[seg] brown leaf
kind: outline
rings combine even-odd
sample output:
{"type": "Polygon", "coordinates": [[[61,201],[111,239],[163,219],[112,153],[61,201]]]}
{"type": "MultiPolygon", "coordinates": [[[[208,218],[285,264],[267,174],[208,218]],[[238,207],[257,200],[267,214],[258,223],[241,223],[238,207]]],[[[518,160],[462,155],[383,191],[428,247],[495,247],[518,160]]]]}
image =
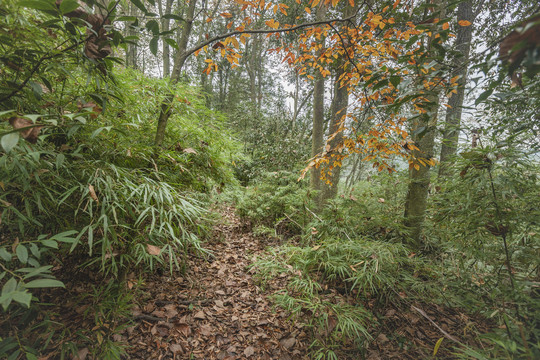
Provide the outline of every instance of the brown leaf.
{"type": "Polygon", "coordinates": [[[20,241],[18,237],[16,237],[14,243],[12,245],[12,253],[16,253],[16,249],[20,241]]]}
{"type": "Polygon", "coordinates": [[[389,340],[386,335],[381,333],[377,338],[377,340],[379,343],[384,344],[388,342],[389,342],[389,340]]]}
{"type": "Polygon", "coordinates": [[[166,310],[166,316],[167,318],[171,318],[175,317],[178,313],[177,308],[176,310],[176,305],[172,304],[169,304],[164,307],[166,310]]]}
{"type": "Polygon", "coordinates": [[[89,349],[85,347],[85,348],[79,350],[77,354],[71,359],[76,360],[85,360],[87,356],[89,353],[89,349]]]}
{"type": "Polygon", "coordinates": [[[206,317],[203,311],[199,311],[194,315],[194,319],[197,319],[202,320],[206,318],[206,317]]]}
{"type": "Polygon", "coordinates": [[[147,250],[150,255],[154,255],[156,256],[160,255],[161,251],[161,248],[158,247],[153,245],[147,244],[147,250]]]}
{"type": "Polygon", "coordinates": [[[182,335],[184,335],[184,337],[188,337],[191,333],[191,329],[189,325],[187,323],[183,323],[183,322],[181,323],[177,323],[176,326],[176,330],[182,335]]]}
{"type": "Polygon", "coordinates": [[[290,337],[292,338],[284,339],[280,340],[280,344],[285,348],[288,349],[292,348],[295,344],[296,343],[296,339],[294,337],[290,337]]]}
{"type": "Polygon", "coordinates": [[[27,128],[19,132],[22,137],[26,140],[31,143],[36,143],[40,132],[43,126],[37,126],[31,121],[27,119],[17,117],[13,117],[9,119],[9,122],[16,131],[18,129],[27,128]],[[30,126],[34,127],[28,128],[30,126]]]}
{"type": "Polygon", "coordinates": [[[223,48],[225,47],[222,42],[219,42],[215,43],[212,47],[214,50],[219,48],[223,48]]]}
{"type": "Polygon", "coordinates": [[[99,204],[99,200],[96,193],[94,188],[93,185],[89,184],[88,188],[89,190],[90,197],[99,204]]]}
{"type": "Polygon", "coordinates": [[[182,151],[186,153],[197,154],[196,150],[195,150],[192,148],[187,148],[182,151]]]}
{"type": "Polygon", "coordinates": [[[255,351],[256,350],[252,347],[254,346],[248,346],[244,351],[244,355],[247,357],[249,357],[253,355],[254,355],[255,351]]]}
{"type": "Polygon", "coordinates": [[[174,354],[182,353],[184,352],[183,347],[179,344],[178,344],[174,343],[176,344],[172,344],[169,346],[169,350],[174,354]]]}
{"type": "MultiPolygon", "coordinates": [[[[499,49],[499,55],[502,60],[510,65],[509,75],[511,76],[525,58],[528,51],[536,47],[540,46],[540,15],[536,15],[531,18],[521,23],[519,28],[511,32],[501,41],[499,49]]],[[[512,79],[515,81],[521,81],[517,79],[512,79]]]]}
{"type": "Polygon", "coordinates": [[[205,336],[209,336],[213,334],[214,332],[214,331],[211,325],[205,324],[200,327],[200,333],[205,336]]]}

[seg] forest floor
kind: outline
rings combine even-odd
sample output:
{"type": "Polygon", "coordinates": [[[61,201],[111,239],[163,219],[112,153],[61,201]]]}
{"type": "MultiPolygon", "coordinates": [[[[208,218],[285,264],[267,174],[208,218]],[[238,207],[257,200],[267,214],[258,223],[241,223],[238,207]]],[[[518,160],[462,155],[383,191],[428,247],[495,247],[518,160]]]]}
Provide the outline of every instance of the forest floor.
{"type": "Polygon", "coordinates": [[[248,267],[256,256],[261,254],[269,243],[244,231],[232,208],[226,208],[221,211],[222,221],[215,227],[213,241],[204,245],[214,255],[208,259],[194,258],[188,260],[188,274],[174,278],[163,276],[147,281],[145,287],[151,301],[134,310],[134,316],[139,320],[137,324],[127,330],[128,352],[131,359],[165,359],[169,358],[184,359],[215,359],[226,360],[243,358],[264,359],[303,359],[307,353],[307,333],[301,326],[295,326],[288,322],[286,313],[274,311],[265,294],[256,284],[248,267]]]}
{"type": "MultiPolygon", "coordinates": [[[[221,360],[242,359],[307,359],[309,353],[310,331],[300,323],[289,321],[286,311],[273,308],[268,296],[285,288],[288,279],[284,276],[271,279],[262,290],[253,276],[256,270],[249,268],[256,257],[263,254],[268,246],[278,245],[277,240],[255,235],[239,220],[230,206],[220,209],[221,221],[215,226],[212,239],[203,245],[213,255],[205,257],[193,256],[187,259],[186,273],[165,271],[147,276],[140,285],[133,285],[136,281],[128,278],[128,286],[139,286],[139,294],[127,308],[133,320],[127,327],[111,336],[114,341],[126,345],[127,359],[217,359],[221,360]]],[[[370,330],[374,337],[362,354],[350,343],[337,351],[341,359],[431,359],[433,350],[439,339],[444,338],[438,352],[438,358],[455,358],[451,353],[457,342],[478,346],[471,329],[484,333],[488,328],[485,323],[458,310],[404,299],[401,304],[390,303],[381,305],[363,304],[378,316],[370,330]]],[[[57,312],[59,323],[67,324],[73,335],[80,329],[103,331],[110,325],[97,326],[93,315],[88,316],[86,309],[92,309],[91,305],[68,300],[57,312]]],[[[325,296],[339,302],[355,303],[356,298],[330,288],[325,296]]],[[[79,294],[87,293],[93,286],[87,278],[66,286],[79,294]]],[[[90,358],[87,347],[79,350],[79,360],[90,358]]],[[[55,358],[54,352],[40,359],[55,358]]]]}

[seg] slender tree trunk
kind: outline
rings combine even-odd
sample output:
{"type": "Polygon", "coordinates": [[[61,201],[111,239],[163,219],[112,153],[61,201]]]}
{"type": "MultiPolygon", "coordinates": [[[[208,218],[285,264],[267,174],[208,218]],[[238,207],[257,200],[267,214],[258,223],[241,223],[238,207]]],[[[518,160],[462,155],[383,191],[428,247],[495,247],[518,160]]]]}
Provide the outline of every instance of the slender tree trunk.
{"type": "MultiPolygon", "coordinates": [[[[459,76],[458,83],[457,94],[453,94],[448,103],[450,107],[446,110],[445,127],[443,135],[440,157],[439,177],[447,175],[451,163],[451,159],[455,156],[457,149],[462,113],[462,109],[465,95],[465,90],[467,79],[468,62],[471,44],[473,26],[458,26],[456,42],[456,49],[457,53],[454,58],[453,63],[454,70],[452,76],[459,76]]],[[[472,1],[468,0],[460,3],[458,6],[457,15],[457,20],[465,20],[472,23],[474,19],[472,5],[472,1]]]]}
{"type": "Polygon", "coordinates": [[[356,173],[359,166],[359,164],[361,160],[360,156],[355,156],[353,160],[353,166],[349,175],[347,178],[347,179],[345,184],[346,188],[351,188],[354,183],[354,181],[356,177],[356,173]]]}
{"type": "MultiPolygon", "coordinates": [[[[316,157],[322,150],[324,143],[324,92],[325,94],[324,78],[317,69],[316,71],[313,95],[313,120],[312,143],[311,157],[316,157]]],[[[321,190],[320,169],[313,168],[311,171],[311,186],[313,190],[321,190]]],[[[324,19],[327,9],[325,5],[321,4],[317,11],[317,19],[320,20],[324,19]]],[[[323,42],[323,46],[317,53],[317,57],[321,57],[325,50],[323,42]]],[[[324,42],[324,37],[322,41],[324,42]]]]}
{"type": "Polygon", "coordinates": [[[342,142],[343,138],[342,132],[336,133],[339,129],[343,119],[347,112],[348,106],[348,91],[346,86],[341,86],[340,81],[341,77],[345,72],[339,60],[335,76],[334,85],[334,96],[331,107],[331,119],[329,127],[329,135],[331,139],[328,143],[331,150],[329,154],[330,158],[330,164],[332,167],[328,173],[327,178],[332,184],[322,184],[321,203],[322,205],[328,200],[334,198],[337,194],[341,171],[341,163],[335,163],[335,147],[342,142]]]}
{"type": "MultiPolygon", "coordinates": [[[[177,84],[180,78],[182,68],[187,58],[186,51],[190,34],[191,34],[197,0],[190,0],[185,18],[185,22],[183,27],[178,45],[178,50],[175,55],[173,68],[170,80],[171,85],[177,84]]],[[[168,120],[171,114],[171,109],[174,96],[171,92],[166,97],[162,103],[158,120],[155,141],[155,145],[158,147],[162,145],[165,136],[165,132],[168,120]]]]}
{"type": "MultiPolygon", "coordinates": [[[[126,59],[126,67],[137,69],[137,44],[130,42],[127,44],[126,59]]],[[[134,4],[130,2],[128,6],[129,6],[129,15],[133,16],[137,16],[137,12],[138,12],[137,8],[134,4]]],[[[127,36],[136,36],[136,31],[129,25],[127,25],[127,36]]]]}
{"type": "MultiPolygon", "coordinates": [[[[161,21],[162,31],[169,31],[170,27],[170,20],[162,17],[165,14],[170,14],[172,6],[173,0],[166,0],[165,13],[163,13],[161,0],[158,0],[158,5],[159,13],[161,17],[161,21]]],[[[163,78],[169,77],[170,73],[170,48],[167,42],[163,40],[162,48],[163,62],[163,78]]]]}
{"type": "MultiPolygon", "coordinates": [[[[410,230],[410,235],[408,241],[412,248],[419,251],[423,245],[422,234],[428,196],[428,191],[430,183],[430,168],[429,164],[423,165],[418,163],[418,169],[411,165],[409,173],[409,182],[407,195],[405,204],[404,223],[410,230]]],[[[419,150],[413,151],[413,155],[416,159],[420,158],[430,160],[434,158],[434,142],[438,117],[439,99],[439,91],[436,87],[426,94],[427,101],[424,116],[419,117],[413,124],[412,136],[419,150]]],[[[434,38],[436,30],[433,26],[431,33],[432,34],[428,40],[427,52],[428,56],[432,53],[433,49],[432,45],[434,41],[440,41],[440,38],[434,38]]],[[[441,14],[440,17],[444,18],[444,11],[440,1],[437,6],[441,14]]]]}

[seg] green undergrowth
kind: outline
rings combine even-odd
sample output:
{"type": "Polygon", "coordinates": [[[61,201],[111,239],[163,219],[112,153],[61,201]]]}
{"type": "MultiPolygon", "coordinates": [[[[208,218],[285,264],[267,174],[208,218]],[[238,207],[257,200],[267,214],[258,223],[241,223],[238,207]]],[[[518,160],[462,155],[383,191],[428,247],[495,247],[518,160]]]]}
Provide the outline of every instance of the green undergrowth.
{"type": "Polygon", "coordinates": [[[267,253],[254,263],[258,280],[262,286],[275,279],[288,278],[286,287],[273,295],[274,304],[288,311],[293,319],[310,329],[313,358],[331,359],[340,357],[340,349],[355,349],[361,356],[384,320],[383,314],[388,305],[407,308],[415,301],[433,303],[468,314],[480,322],[478,328],[492,328],[488,333],[475,332],[475,322],[462,325],[469,332],[468,343],[450,346],[445,356],[482,359],[501,359],[524,358],[538,352],[537,320],[538,316],[538,207],[534,205],[539,189],[537,165],[522,154],[487,148],[464,154],[455,164],[456,177],[440,180],[434,179],[430,191],[423,249],[414,253],[407,245],[407,230],[402,224],[405,182],[402,176],[379,175],[359,182],[317,211],[313,202],[314,194],[302,183],[296,182],[293,175],[270,173],[235,195],[238,213],[254,227],[255,232],[280,239],[282,245],[268,248],[267,253]],[[294,236],[278,231],[283,221],[288,221],[294,236]],[[508,271],[508,259],[512,270],[510,278],[508,271]]]}
{"type": "Polygon", "coordinates": [[[430,255],[445,265],[439,276],[444,284],[446,297],[451,303],[471,313],[476,313],[496,324],[496,329],[488,334],[480,334],[484,349],[474,350],[478,358],[499,358],[503,359],[540,357],[540,335],[538,324],[540,314],[538,282],[540,278],[540,211],[536,204],[540,190],[539,167],[534,158],[509,146],[492,141],[498,145],[466,150],[456,160],[454,170],[457,176],[435,183],[436,189],[431,199],[430,215],[426,235],[430,241],[430,255]]]}
{"type": "MultiPolygon", "coordinates": [[[[224,115],[204,107],[204,98],[196,88],[180,85],[173,89],[177,100],[162,149],[153,146],[157,107],[169,89],[166,81],[148,78],[133,70],[117,69],[109,80],[96,73],[84,74],[75,66],[57,91],[45,93],[25,104],[26,108],[8,109],[0,115],[5,120],[11,116],[17,116],[44,124],[35,144],[29,144],[19,136],[0,152],[0,289],[0,302],[4,316],[0,322],[0,358],[7,356],[34,358],[52,351],[55,356],[71,356],[84,346],[96,358],[121,358],[125,347],[113,338],[129,321],[125,306],[136,293],[136,288],[127,288],[126,275],[133,272],[138,279],[155,271],[186,271],[186,257],[196,254],[207,256],[204,243],[215,217],[207,210],[211,193],[235,182],[232,163],[237,157],[237,143],[226,129],[224,115]],[[85,278],[84,274],[95,273],[95,288],[81,300],[89,306],[84,318],[105,312],[116,321],[103,327],[97,318],[93,325],[107,330],[75,333],[69,326],[62,331],[61,316],[51,320],[50,307],[44,300],[51,288],[65,287],[70,277],[58,272],[70,267],[76,278],[85,278]],[[35,336],[42,331],[53,332],[55,337],[35,336]]],[[[6,120],[0,122],[0,135],[12,130],[6,120]]],[[[51,301],[57,304],[67,300],[61,297],[51,301]]],[[[72,280],[68,286],[77,286],[72,280]]]]}
{"type": "Polygon", "coordinates": [[[378,311],[389,301],[399,301],[400,295],[414,298],[421,291],[430,291],[426,279],[430,280],[432,268],[416,258],[402,241],[407,230],[396,220],[402,201],[388,188],[402,186],[400,179],[383,177],[379,185],[367,181],[358,183],[354,188],[331,201],[318,212],[313,199],[317,194],[309,190],[304,182],[298,182],[296,174],[280,173],[269,173],[237,195],[237,210],[239,215],[255,227],[256,232],[273,235],[281,239],[282,245],[268,249],[267,254],[256,261],[253,266],[257,271],[256,277],[262,286],[274,279],[284,277],[288,279],[287,286],[273,295],[274,304],[290,313],[291,319],[304,324],[309,329],[312,340],[311,348],[312,356],[317,359],[335,359],[343,353],[339,350],[346,347],[361,355],[371,339],[378,323],[378,311]],[[290,225],[289,232],[278,231],[285,220],[290,225]]]}

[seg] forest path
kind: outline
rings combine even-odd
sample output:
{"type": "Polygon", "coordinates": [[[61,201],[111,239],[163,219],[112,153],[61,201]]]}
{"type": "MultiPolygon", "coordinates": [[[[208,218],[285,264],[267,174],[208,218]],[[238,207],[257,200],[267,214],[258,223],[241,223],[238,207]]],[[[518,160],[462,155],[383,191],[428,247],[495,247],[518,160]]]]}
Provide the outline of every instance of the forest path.
{"type": "Polygon", "coordinates": [[[231,207],[219,210],[223,220],[215,226],[212,240],[204,246],[215,255],[209,260],[194,258],[188,260],[187,274],[182,276],[165,274],[148,280],[144,287],[147,295],[147,302],[141,301],[141,306],[133,311],[138,323],[126,331],[129,345],[128,352],[131,359],[249,359],[302,359],[307,357],[307,336],[303,328],[287,322],[287,313],[274,311],[266,296],[286,281],[273,281],[275,287],[262,290],[257,286],[248,267],[256,256],[262,253],[269,241],[243,231],[240,221],[231,207]]]}

